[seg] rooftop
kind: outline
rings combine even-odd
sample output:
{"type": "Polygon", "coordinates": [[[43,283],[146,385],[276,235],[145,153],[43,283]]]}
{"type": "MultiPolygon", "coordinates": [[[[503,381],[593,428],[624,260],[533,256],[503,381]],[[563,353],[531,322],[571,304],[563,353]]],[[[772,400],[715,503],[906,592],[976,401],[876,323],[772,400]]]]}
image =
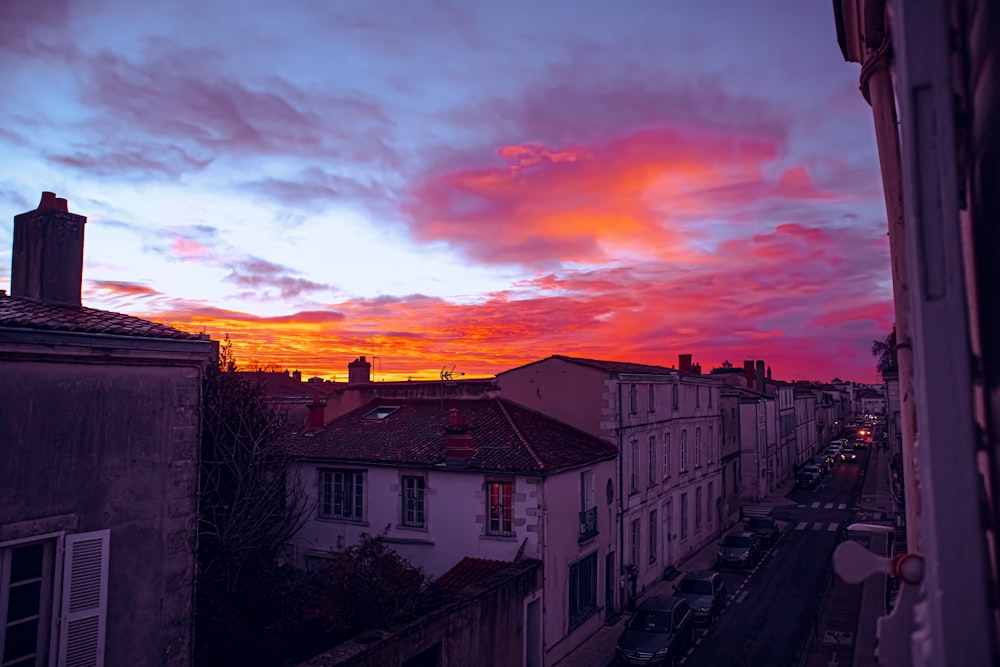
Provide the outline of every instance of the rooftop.
{"type": "Polygon", "coordinates": [[[413,466],[436,466],[445,464],[445,427],[452,407],[467,423],[474,451],[464,470],[540,474],[546,474],[614,457],[618,449],[609,442],[504,399],[409,399],[379,398],[330,422],[320,429],[290,435],[289,446],[293,453],[303,458],[413,466]]]}
{"type": "Polygon", "coordinates": [[[208,336],[204,334],[191,334],[166,325],[120,313],[89,308],[45,303],[31,299],[15,297],[0,292],[0,327],[96,334],[190,340],[207,340],[208,336]]]}

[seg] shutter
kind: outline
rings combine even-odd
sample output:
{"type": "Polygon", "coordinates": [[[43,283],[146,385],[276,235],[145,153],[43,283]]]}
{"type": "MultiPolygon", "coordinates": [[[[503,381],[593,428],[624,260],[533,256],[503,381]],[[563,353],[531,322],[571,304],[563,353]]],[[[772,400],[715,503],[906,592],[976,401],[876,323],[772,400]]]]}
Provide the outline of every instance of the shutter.
{"type": "Polygon", "coordinates": [[[110,529],[66,536],[63,569],[60,634],[57,666],[62,667],[103,667],[104,659],[107,601],[107,590],[110,529]]]}

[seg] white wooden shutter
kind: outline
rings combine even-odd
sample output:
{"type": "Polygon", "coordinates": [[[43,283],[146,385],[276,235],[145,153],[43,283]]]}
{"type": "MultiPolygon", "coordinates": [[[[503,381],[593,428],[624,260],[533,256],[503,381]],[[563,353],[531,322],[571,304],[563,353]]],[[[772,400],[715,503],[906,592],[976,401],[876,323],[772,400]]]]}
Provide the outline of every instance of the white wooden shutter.
{"type": "Polygon", "coordinates": [[[60,633],[57,666],[62,667],[103,667],[104,659],[107,601],[107,590],[110,530],[103,530],[66,536],[63,569],[60,633]]]}

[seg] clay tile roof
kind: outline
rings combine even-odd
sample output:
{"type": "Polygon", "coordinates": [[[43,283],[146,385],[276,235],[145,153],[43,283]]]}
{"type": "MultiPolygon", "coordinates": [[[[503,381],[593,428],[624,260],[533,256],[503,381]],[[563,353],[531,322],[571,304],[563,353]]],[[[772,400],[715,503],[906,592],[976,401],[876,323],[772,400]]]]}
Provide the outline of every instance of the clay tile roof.
{"type": "Polygon", "coordinates": [[[563,355],[553,355],[548,359],[556,359],[575,364],[589,367],[609,373],[634,374],[651,374],[658,375],[676,373],[677,369],[663,366],[625,362],[572,357],[563,355]]]}
{"type": "Polygon", "coordinates": [[[166,325],[116,312],[87,308],[44,303],[33,300],[4,295],[0,297],[0,327],[4,327],[97,334],[193,340],[206,339],[203,334],[191,334],[166,325]]]}
{"type": "Polygon", "coordinates": [[[465,557],[434,582],[439,589],[456,593],[488,577],[501,571],[510,565],[510,562],[472,557],[465,557]]]}
{"type": "Polygon", "coordinates": [[[415,466],[436,466],[445,463],[445,429],[450,409],[455,408],[468,424],[474,452],[465,470],[482,471],[545,474],[615,457],[618,448],[605,440],[504,399],[407,399],[379,398],[328,423],[321,429],[291,435],[287,444],[292,452],[302,458],[415,466]],[[382,407],[395,409],[381,411],[387,415],[377,420],[367,416],[382,407]]]}

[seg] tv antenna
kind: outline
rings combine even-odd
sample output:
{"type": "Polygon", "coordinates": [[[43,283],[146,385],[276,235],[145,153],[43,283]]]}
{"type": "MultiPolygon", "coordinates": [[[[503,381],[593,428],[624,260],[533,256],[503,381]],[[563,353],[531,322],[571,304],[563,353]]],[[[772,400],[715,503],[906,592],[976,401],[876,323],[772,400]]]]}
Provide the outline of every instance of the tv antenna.
{"type": "Polygon", "coordinates": [[[449,368],[446,363],[442,368],[440,372],[440,379],[443,381],[453,380],[455,376],[463,376],[466,374],[464,372],[460,372],[456,373],[454,364],[449,368]]]}

